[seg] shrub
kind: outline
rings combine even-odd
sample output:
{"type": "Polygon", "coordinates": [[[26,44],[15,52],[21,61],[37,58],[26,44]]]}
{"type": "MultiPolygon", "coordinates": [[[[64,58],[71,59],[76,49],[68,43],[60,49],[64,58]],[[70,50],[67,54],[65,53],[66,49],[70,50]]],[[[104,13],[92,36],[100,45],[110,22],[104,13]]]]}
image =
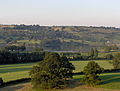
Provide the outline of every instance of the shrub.
{"type": "Polygon", "coordinates": [[[109,60],[113,59],[113,55],[112,54],[108,54],[104,57],[108,60],[109,60]]]}

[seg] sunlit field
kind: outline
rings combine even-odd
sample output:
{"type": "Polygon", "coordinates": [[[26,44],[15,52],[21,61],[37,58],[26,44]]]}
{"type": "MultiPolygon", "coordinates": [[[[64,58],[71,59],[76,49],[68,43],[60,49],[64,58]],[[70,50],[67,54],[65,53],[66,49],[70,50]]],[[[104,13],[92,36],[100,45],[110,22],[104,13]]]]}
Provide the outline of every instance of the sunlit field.
{"type": "MultiPolygon", "coordinates": [[[[7,82],[13,80],[25,78],[29,78],[29,72],[33,65],[34,67],[34,65],[38,63],[27,63],[25,64],[16,64],[4,65],[0,65],[0,77],[2,77],[5,82],[7,82]]],[[[74,72],[81,72],[82,71],[89,61],[70,61],[75,67],[76,68],[74,72]]],[[[110,64],[108,60],[100,60],[96,61],[100,66],[106,69],[112,69],[112,65],[110,64]]]]}

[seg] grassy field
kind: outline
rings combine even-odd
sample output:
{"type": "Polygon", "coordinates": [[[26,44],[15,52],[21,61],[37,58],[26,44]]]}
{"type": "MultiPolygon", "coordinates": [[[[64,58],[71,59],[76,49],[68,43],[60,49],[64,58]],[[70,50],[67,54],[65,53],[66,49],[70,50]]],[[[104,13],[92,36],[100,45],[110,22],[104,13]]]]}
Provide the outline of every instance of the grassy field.
{"type": "MultiPolygon", "coordinates": [[[[33,65],[34,67],[34,65],[38,63],[27,63],[25,64],[16,64],[4,65],[0,65],[0,77],[2,77],[5,82],[7,82],[13,80],[24,78],[28,78],[29,76],[29,72],[33,65]]],[[[83,70],[84,66],[86,66],[89,61],[71,61],[70,62],[74,64],[72,65],[75,65],[76,70],[73,72],[81,72],[83,70]]],[[[101,61],[96,61],[100,66],[106,69],[112,69],[112,65],[111,64],[110,65],[108,61],[104,60],[99,60],[101,61]]]]}
{"type": "MultiPolygon", "coordinates": [[[[104,73],[100,75],[101,80],[102,78],[102,83],[101,81],[100,85],[99,85],[95,88],[101,88],[114,89],[119,89],[120,91],[120,72],[115,72],[117,73],[104,73]]],[[[73,79],[77,80],[81,80],[83,76],[84,75],[77,75],[73,77],[75,78],[73,79]]]]}
{"type": "Polygon", "coordinates": [[[120,91],[120,73],[103,73],[105,74],[101,74],[100,77],[102,80],[102,82],[100,83],[101,84],[95,87],[89,87],[80,83],[81,78],[82,80],[83,75],[77,75],[72,78],[75,80],[73,80],[68,88],[60,90],[51,89],[51,90],[36,89],[32,89],[32,87],[30,83],[23,83],[10,86],[4,88],[0,88],[0,91],[120,91]]]}
{"type": "Polygon", "coordinates": [[[25,64],[16,64],[4,65],[0,65],[0,77],[2,77],[5,82],[7,82],[13,80],[24,78],[28,78],[29,76],[29,71],[32,67],[32,66],[36,64],[37,63],[27,63],[25,64]]]}
{"type": "MultiPolygon", "coordinates": [[[[75,67],[76,68],[74,72],[79,72],[83,71],[84,67],[86,66],[89,61],[71,61],[71,62],[75,67]]],[[[112,69],[114,67],[108,62],[111,60],[96,60],[98,61],[94,60],[96,62],[102,67],[105,69],[112,69]]]]}
{"type": "MultiPolygon", "coordinates": [[[[16,64],[4,65],[0,65],[0,77],[2,77],[5,82],[6,82],[18,79],[25,78],[29,78],[29,71],[32,67],[33,66],[38,63],[27,63],[25,64],[16,64]]],[[[96,88],[115,89],[119,89],[120,91],[120,73],[104,73],[100,75],[100,76],[102,80],[101,84],[96,87],[96,88]]],[[[76,69],[74,72],[79,72],[83,70],[84,66],[86,66],[89,61],[69,61],[75,65],[76,69]]],[[[100,60],[96,61],[100,66],[106,69],[112,69],[112,65],[108,63],[110,62],[107,60],[101,60],[99,61],[100,60]]],[[[84,75],[77,75],[73,77],[74,79],[75,80],[80,81],[83,76],[84,75]]],[[[87,91],[83,89],[85,89],[87,89],[83,87],[83,88],[82,87],[83,91],[87,91]]],[[[79,89],[81,88],[80,86],[79,89]]],[[[71,89],[70,91],[72,91],[71,89]]],[[[106,89],[105,91],[107,91],[106,89]]]]}

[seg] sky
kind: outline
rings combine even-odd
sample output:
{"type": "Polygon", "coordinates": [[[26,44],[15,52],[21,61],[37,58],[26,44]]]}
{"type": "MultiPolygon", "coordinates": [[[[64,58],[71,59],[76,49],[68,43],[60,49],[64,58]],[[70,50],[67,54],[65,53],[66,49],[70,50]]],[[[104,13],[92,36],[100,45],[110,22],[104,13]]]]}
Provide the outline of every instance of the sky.
{"type": "Polygon", "coordinates": [[[0,0],[0,24],[26,24],[30,25],[30,24],[49,25],[57,25],[82,26],[105,26],[120,27],[120,0],[0,0]]]}

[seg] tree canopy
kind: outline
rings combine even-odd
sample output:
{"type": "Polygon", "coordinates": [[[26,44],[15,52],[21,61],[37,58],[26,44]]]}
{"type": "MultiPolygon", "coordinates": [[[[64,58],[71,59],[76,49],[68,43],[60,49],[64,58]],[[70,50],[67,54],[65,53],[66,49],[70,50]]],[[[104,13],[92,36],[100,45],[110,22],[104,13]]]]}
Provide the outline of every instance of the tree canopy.
{"type": "Polygon", "coordinates": [[[82,82],[89,86],[94,86],[100,83],[101,79],[100,79],[98,74],[100,74],[103,70],[104,69],[100,67],[96,62],[92,61],[91,61],[87,64],[88,65],[84,67],[84,71],[82,71],[86,74],[85,75],[82,80],[82,82]]]}
{"type": "Polygon", "coordinates": [[[65,80],[66,82],[67,78],[72,78],[73,73],[72,75],[72,73],[75,68],[67,59],[68,58],[62,57],[61,57],[56,53],[47,53],[45,56],[44,60],[40,62],[40,63],[33,67],[31,71],[30,70],[30,75],[32,79],[32,83],[34,87],[49,88],[61,87],[65,85],[65,80]]]}

